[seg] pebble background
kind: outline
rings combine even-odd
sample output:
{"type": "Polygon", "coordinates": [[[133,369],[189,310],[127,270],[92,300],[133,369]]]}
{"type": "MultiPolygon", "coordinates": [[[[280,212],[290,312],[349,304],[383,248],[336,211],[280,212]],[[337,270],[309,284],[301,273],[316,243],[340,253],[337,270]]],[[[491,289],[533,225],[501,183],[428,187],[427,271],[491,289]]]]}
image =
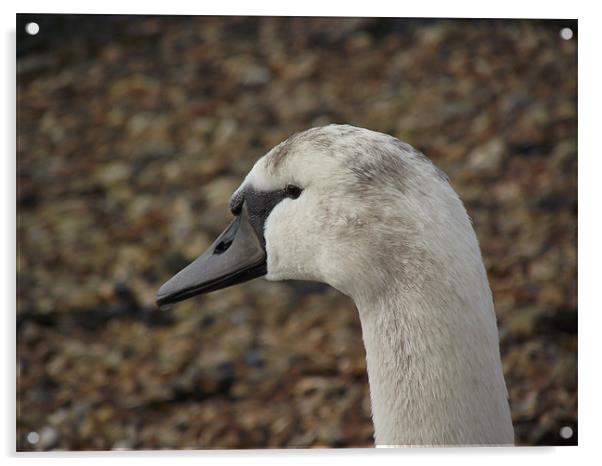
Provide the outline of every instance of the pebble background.
{"type": "Polygon", "coordinates": [[[324,285],[300,282],[269,283],[261,279],[184,302],[163,313],[154,306],[156,288],[204,249],[229,221],[228,198],[258,157],[294,132],[330,122],[347,123],[389,133],[414,145],[446,171],[474,221],[491,282],[499,320],[503,358],[517,440],[522,445],[574,444],[577,439],[577,113],[577,23],[554,21],[411,20],[334,18],[59,16],[21,15],[18,19],[18,182],[17,450],[312,447],[363,447],[372,445],[369,397],[359,319],[352,301],[324,285]],[[41,31],[34,37],[23,33],[25,22],[38,21],[41,31]],[[559,30],[571,26],[575,37],[563,41],[559,30]],[[570,440],[559,436],[563,425],[573,428],[570,440]]]}

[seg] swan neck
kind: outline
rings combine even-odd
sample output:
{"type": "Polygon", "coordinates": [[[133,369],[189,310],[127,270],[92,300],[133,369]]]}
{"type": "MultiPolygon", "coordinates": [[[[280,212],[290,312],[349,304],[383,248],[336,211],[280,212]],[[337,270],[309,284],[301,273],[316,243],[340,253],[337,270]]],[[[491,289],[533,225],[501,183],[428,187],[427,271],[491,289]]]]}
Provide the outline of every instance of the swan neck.
{"type": "Polygon", "coordinates": [[[467,304],[466,300],[450,295],[438,302],[432,298],[435,294],[406,291],[402,293],[394,293],[376,300],[355,300],[359,310],[366,353],[376,445],[513,444],[513,432],[499,352],[497,328],[490,293],[480,296],[481,306],[467,304]]]}

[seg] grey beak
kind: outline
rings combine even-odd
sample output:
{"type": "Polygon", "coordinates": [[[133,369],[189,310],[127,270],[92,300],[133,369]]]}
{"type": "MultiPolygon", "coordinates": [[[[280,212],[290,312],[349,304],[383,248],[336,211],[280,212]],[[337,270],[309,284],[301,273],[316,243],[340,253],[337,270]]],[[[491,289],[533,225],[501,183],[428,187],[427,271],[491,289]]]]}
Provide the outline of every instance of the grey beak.
{"type": "Polygon", "coordinates": [[[228,226],[204,253],[161,286],[157,293],[156,301],[159,306],[163,306],[187,299],[193,296],[217,290],[237,284],[265,275],[267,271],[266,259],[267,255],[262,241],[249,221],[249,216],[245,206],[241,212],[228,226]]]}

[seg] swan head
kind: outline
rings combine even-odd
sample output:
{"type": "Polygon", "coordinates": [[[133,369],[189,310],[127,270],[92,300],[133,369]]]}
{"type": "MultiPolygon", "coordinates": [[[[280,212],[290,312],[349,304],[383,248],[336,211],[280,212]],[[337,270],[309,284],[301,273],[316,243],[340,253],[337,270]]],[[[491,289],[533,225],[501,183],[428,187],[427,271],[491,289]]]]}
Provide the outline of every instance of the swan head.
{"type": "Polygon", "coordinates": [[[270,280],[300,279],[326,283],[353,297],[378,292],[392,275],[411,288],[419,276],[423,281],[452,245],[446,243],[446,232],[458,226],[453,211],[459,208],[466,215],[446,176],[422,154],[392,136],[347,125],[330,125],[297,133],[275,147],[257,161],[231,199],[230,206],[235,219],[203,254],[161,287],[157,295],[158,304],[167,304],[262,276],[270,280]]]}

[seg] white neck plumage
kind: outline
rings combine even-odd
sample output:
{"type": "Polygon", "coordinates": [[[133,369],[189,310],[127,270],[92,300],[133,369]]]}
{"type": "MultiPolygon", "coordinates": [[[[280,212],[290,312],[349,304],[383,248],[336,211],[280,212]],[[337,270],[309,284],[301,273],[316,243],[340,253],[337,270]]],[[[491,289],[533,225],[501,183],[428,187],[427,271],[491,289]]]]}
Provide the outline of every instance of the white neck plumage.
{"type": "Polygon", "coordinates": [[[437,283],[437,287],[426,284],[391,286],[391,292],[376,299],[355,298],[359,310],[366,353],[376,442],[377,446],[513,444],[513,431],[499,351],[499,341],[492,300],[484,268],[478,254],[479,262],[466,270],[464,276],[454,276],[445,283],[437,283]]]}

